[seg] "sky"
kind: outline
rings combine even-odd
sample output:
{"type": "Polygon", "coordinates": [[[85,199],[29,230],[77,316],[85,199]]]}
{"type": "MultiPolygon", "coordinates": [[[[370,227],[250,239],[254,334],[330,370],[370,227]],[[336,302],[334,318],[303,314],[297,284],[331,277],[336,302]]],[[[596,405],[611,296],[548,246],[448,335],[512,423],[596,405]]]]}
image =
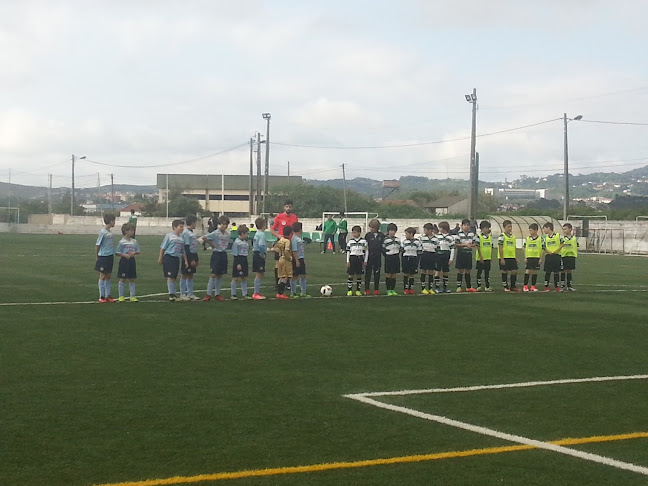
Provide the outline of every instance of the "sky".
{"type": "Polygon", "coordinates": [[[156,173],[249,174],[249,138],[267,130],[261,113],[270,112],[270,175],[296,174],[309,179],[341,178],[344,163],[347,178],[395,179],[404,175],[468,179],[472,107],[463,96],[477,89],[477,150],[480,155],[480,180],[501,181],[563,172],[564,115],[584,118],[568,122],[570,174],[624,171],[648,165],[648,126],[597,122],[648,123],[648,65],[645,61],[647,2],[640,0],[547,0],[540,2],[514,0],[254,1],[187,0],[37,1],[0,1],[0,182],[46,186],[51,173],[54,187],[71,186],[71,155],[87,157],[76,161],[76,187],[106,185],[113,173],[115,184],[156,184],[156,173]]]}

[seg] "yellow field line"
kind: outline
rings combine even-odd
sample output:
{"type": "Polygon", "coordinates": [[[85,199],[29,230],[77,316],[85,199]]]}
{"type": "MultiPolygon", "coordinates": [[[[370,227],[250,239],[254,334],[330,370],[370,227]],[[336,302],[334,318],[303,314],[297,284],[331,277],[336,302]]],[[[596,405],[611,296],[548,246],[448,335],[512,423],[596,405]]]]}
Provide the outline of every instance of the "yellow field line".
{"type": "MultiPolygon", "coordinates": [[[[400,464],[454,458],[493,454],[534,449],[537,447],[527,445],[514,445],[508,446],[486,448],[418,455],[405,456],[347,462],[340,462],[317,464],[302,466],[284,467],[198,475],[192,476],[181,476],[130,482],[108,483],[94,486],[158,486],[197,483],[197,482],[256,477],[286,474],[317,472],[330,470],[356,468],[381,465],[400,464]]],[[[636,433],[578,438],[568,438],[549,442],[556,445],[573,445],[616,441],[640,438],[648,438],[648,432],[636,432],[636,433]]]]}

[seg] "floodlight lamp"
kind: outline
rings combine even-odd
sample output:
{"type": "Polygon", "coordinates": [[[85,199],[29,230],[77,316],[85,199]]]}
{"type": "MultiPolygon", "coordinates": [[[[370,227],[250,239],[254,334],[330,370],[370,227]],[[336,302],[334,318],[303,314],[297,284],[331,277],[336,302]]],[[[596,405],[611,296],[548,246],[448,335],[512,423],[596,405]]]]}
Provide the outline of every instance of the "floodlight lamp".
{"type": "Polygon", "coordinates": [[[472,94],[471,97],[472,101],[476,101],[476,99],[477,99],[475,94],[472,94]]]}
{"type": "Polygon", "coordinates": [[[582,115],[578,115],[573,118],[575,120],[582,120],[583,116],[582,115]]]}
{"type": "Polygon", "coordinates": [[[472,103],[472,98],[470,94],[466,94],[465,97],[466,101],[470,103],[471,101],[472,103]]]}
{"type": "Polygon", "coordinates": [[[262,117],[267,120],[271,119],[271,114],[269,113],[262,113],[262,117]]]}
{"type": "Polygon", "coordinates": [[[77,157],[80,159],[86,159],[86,156],[80,156],[82,157],[77,157]]]}

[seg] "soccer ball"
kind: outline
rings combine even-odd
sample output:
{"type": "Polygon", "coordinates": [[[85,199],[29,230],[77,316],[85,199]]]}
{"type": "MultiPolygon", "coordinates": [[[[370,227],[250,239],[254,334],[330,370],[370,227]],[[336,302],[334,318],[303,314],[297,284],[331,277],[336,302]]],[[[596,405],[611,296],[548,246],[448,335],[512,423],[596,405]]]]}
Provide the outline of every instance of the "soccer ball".
{"type": "Polygon", "coordinates": [[[330,285],[325,285],[321,287],[320,292],[323,297],[329,297],[331,296],[333,291],[330,285]]]}

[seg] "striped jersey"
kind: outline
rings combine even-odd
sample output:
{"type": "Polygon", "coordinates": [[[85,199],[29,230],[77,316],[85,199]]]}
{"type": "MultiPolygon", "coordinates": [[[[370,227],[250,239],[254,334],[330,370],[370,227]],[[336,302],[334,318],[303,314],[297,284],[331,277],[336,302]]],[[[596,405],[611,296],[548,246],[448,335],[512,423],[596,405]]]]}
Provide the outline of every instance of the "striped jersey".
{"type": "Polygon", "coordinates": [[[249,245],[247,241],[240,238],[236,238],[232,245],[232,256],[240,256],[247,257],[249,253],[249,245]]]}
{"type": "Polygon", "coordinates": [[[169,232],[164,238],[160,248],[164,250],[164,254],[169,255],[174,257],[178,257],[182,256],[185,252],[184,243],[182,236],[178,235],[173,232],[169,232]]]}
{"type": "Polygon", "coordinates": [[[455,240],[456,242],[455,236],[448,233],[439,233],[436,237],[438,242],[437,249],[437,253],[442,254],[448,254],[452,252],[455,248],[455,240]]]}
{"type": "Polygon", "coordinates": [[[96,246],[99,246],[98,256],[110,256],[114,255],[114,244],[113,235],[107,228],[102,228],[99,234],[96,242],[96,246]]]}
{"type": "Polygon", "coordinates": [[[540,258],[542,253],[542,239],[539,235],[535,237],[529,236],[524,240],[523,245],[525,249],[525,258],[540,258]]]}
{"type": "Polygon", "coordinates": [[[193,254],[196,254],[198,250],[198,245],[197,238],[193,231],[186,227],[182,235],[185,247],[185,252],[193,254]]]}
{"type": "Polygon", "coordinates": [[[383,247],[385,255],[396,255],[400,254],[401,247],[401,243],[397,236],[385,236],[383,247]]]}
{"type": "Polygon", "coordinates": [[[543,247],[547,253],[557,253],[560,246],[563,242],[563,239],[560,234],[556,233],[550,235],[545,235],[543,241],[543,247]]]}
{"type": "Polygon", "coordinates": [[[404,239],[401,245],[403,252],[403,257],[416,257],[422,250],[421,242],[417,239],[404,239]]]}
{"type": "Polygon", "coordinates": [[[226,231],[221,231],[220,229],[216,229],[216,230],[204,236],[204,238],[214,243],[217,246],[212,248],[212,252],[225,252],[229,246],[230,238],[230,232],[226,231]]]}
{"type": "Polygon", "coordinates": [[[135,239],[131,238],[131,239],[122,238],[118,243],[115,253],[123,255],[128,254],[134,254],[140,252],[140,247],[138,243],[135,239]]]}
{"type": "Polygon", "coordinates": [[[362,257],[366,262],[368,259],[368,246],[367,241],[363,238],[351,238],[347,243],[347,249],[346,247],[347,255],[347,263],[350,256],[362,257]]]}
{"type": "MultiPolygon", "coordinates": [[[[472,231],[465,232],[462,230],[457,233],[455,237],[455,244],[465,244],[474,245],[478,243],[478,239],[472,231]]],[[[460,253],[468,253],[472,252],[472,247],[457,247],[457,251],[460,253]]]]}
{"type": "Polygon", "coordinates": [[[561,256],[566,257],[578,257],[578,241],[576,236],[572,235],[571,237],[565,236],[563,238],[564,245],[560,252],[561,256]]]}
{"type": "Polygon", "coordinates": [[[420,238],[421,247],[423,252],[436,252],[437,243],[436,239],[434,235],[430,236],[423,234],[420,238]]]}

